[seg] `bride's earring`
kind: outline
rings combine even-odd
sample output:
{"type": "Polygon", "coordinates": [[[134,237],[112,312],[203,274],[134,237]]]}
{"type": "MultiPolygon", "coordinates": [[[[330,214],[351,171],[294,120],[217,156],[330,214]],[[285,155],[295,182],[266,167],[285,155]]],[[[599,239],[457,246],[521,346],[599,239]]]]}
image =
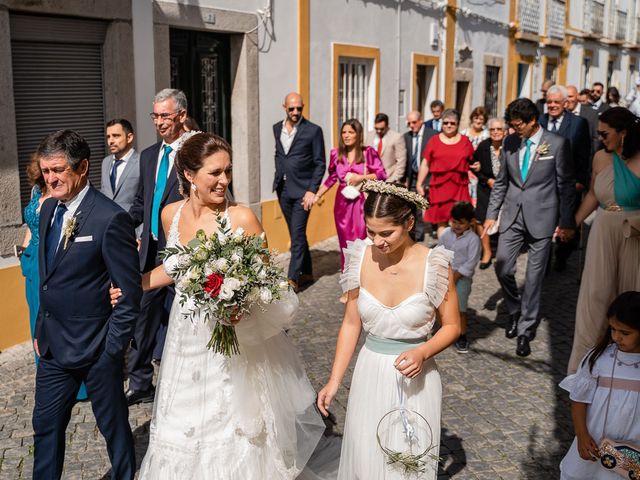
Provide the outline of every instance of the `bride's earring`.
{"type": "Polygon", "coordinates": [[[195,191],[196,193],[197,189],[196,185],[192,183],[191,185],[191,189],[194,193],[195,191]]]}

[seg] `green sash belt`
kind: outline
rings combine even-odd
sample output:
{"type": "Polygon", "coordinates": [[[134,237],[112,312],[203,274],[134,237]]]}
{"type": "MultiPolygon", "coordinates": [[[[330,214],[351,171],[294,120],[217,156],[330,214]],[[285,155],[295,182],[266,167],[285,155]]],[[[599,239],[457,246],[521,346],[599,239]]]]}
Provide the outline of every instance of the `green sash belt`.
{"type": "Polygon", "coordinates": [[[379,337],[370,333],[366,335],[365,347],[376,353],[388,355],[398,355],[426,341],[426,338],[410,339],[399,340],[379,337]]]}

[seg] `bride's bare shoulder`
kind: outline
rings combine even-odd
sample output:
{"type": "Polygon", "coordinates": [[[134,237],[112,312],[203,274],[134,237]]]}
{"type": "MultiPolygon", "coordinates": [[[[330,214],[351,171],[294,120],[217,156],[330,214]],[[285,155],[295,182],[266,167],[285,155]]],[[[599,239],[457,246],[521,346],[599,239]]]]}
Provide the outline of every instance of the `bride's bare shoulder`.
{"type": "Polygon", "coordinates": [[[242,227],[246,233],[251,234],[260,235],[264,231],[262,226],[255,213],[250,208],[234,203],[228,206],[229,217],[230,215],[231,221],[234,228],[242,227]]]}
{"type": "Polygon", "coordinates": [[[186,200],[181,200],[176,202],[166,205],[162,210],[161,214],[162,222],[168,221],[171,222],[174,216],[178,209],[186,200]]]}

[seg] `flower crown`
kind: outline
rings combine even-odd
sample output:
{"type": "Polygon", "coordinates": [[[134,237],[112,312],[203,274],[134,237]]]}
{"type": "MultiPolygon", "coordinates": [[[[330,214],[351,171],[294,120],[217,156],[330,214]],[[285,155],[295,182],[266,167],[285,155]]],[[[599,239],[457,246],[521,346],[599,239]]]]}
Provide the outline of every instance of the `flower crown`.
{"type": "Polygon", "coordinates": [[[429,208],[428,201],[422,196],[403,187],[382,181],[376,180],[367,180],[362,183],[362,191],[367,192],[373,192],[383,194],[389,194],[400,198],[414,205],[420,209],[425,209],[429,208]]]}

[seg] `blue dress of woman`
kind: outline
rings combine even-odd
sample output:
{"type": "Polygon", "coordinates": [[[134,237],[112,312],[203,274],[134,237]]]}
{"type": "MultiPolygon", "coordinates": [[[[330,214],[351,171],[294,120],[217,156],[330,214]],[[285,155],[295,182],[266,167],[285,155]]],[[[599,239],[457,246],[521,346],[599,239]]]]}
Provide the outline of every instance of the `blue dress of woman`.
{"type": "MultiPolygon", "coordinates": [[[[20,258],[21,269],[25,280],[26,298],[29,311],[29,319],[32,342],[33,342],[36,320],[39,308],[39,277],[38,256],[39,234],[39,216],[41,201],[43,193],[39,185],[36,183],[33,188],[30,202],[25,208],[24,213],[24,217],[30,233],[30,237],[27,245],[20,258]]],[[[77,400],[87,400],[86,385],[82,383],[77,395],[77,400]]],[[[36,365],[38,361],[38,357],[36,354],[36,365]]]]}

